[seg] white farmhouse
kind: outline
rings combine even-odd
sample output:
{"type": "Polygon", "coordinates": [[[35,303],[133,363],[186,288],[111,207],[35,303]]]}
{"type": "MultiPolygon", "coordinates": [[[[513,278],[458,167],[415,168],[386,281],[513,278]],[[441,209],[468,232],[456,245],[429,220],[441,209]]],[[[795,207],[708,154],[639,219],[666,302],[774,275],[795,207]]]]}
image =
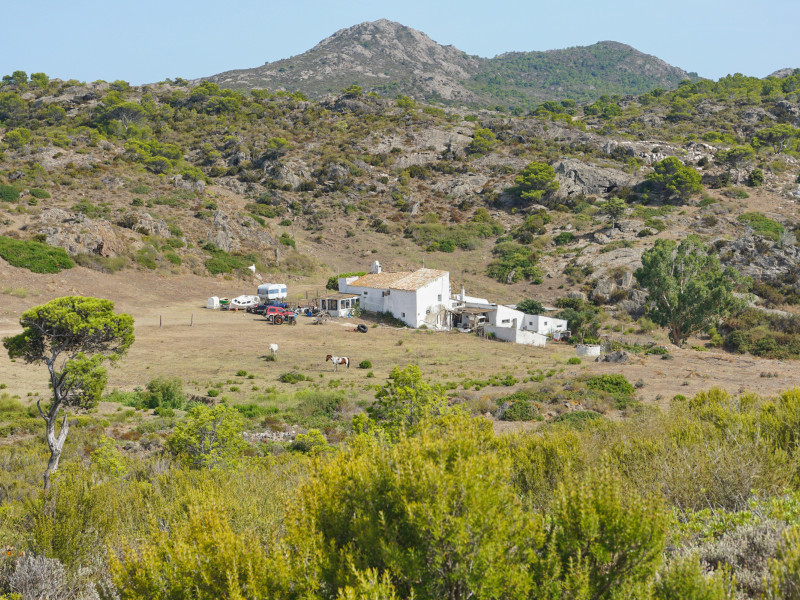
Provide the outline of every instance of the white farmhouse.
{"type": "Polygon", "coordinates": [[[433,329],[446,329],[450,327],[451,316],[449,312],[451,305],[451,294],[449,272],[425,268],[414,271],[388,273],[381,270],[380,264],[376,261],[371,273],[358,277],[340,278],[338,283],[339,293],[359,295],[360,309],[380,313],[388,312],[411,327],[417,328],[423,325],[433,329]]]}

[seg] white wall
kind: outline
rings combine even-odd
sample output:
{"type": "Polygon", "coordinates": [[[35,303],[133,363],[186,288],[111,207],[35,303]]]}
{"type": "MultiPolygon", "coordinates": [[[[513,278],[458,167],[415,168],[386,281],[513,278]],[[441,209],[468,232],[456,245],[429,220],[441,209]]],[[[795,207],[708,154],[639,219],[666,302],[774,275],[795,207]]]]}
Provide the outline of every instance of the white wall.
{"type": "Polygon", "coordinates": [[[525,315],[524,320],[524,330],[533,331],[544,334],[551,334],[556,331],[567,331],[567,320],[559,319],[543,315],[525,315]]]}
{"type": "Polygon", "coordinates": [[[498,327],[514,327],[517,329],[523,329],[523,321],[526,316],[523,312],[503,305],[497,305],[496,310],[487,313],[488,320],[490,325],[498,327]]]}
{"type": "Polygon", "coordinates": [[[527,331],[523,331],[509,327],[505,327],[487,326],[485,329],[486,333],[493,333],[497,339],[509,342],[540,347],[545,347],[547,339],[544,335],[535,332],[527,331]]]}
{"type": "Polygon", "coordinates": [[[445,273],[443,276],[434,281],[429,283],[416,291],[415,322],[414,327],[418,327],[424,324],[429,327],[446,326],[445,323],[436,324],[436,315],[441,314],[444,309],[450,309],[452,305],[449,273],[445,273]]]}

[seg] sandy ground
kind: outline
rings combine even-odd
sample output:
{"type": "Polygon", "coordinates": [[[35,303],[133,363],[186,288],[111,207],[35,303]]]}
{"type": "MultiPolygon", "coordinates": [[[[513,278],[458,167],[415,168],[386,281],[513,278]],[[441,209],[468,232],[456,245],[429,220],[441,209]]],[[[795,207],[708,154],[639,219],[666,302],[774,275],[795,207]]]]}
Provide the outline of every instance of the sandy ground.
{"type": "MultiPolygon", "coordinates": [[[[296,326],[273,326],[253,314],[205,310],[205,300],[212,295],[231,297],[254,290],[256,282],[193,277],[161,277],[129,270],[109,276],[79,267],[56,275],[38,275],[0,263],[0,337],[20,332],[18,318],[25,309],[71,293],[113,299],[118,310],[131,314],[135,320],[136,342],[117,368],[110,369],[108,389],[132,390],[158,376],[179,376],[190,393],[203,393],[212,383],[225,383],[223,391],[235,401],[247,401],[265,388],[295,389],[277,381],[278,375],[293,369],[322,382],[337,379],[359,399],[372,398],[371,386],[382,382],[395,365],[417,364],[431,381],[459,380],[464,374],[476,379],[509,372],[520,379],[538,369],[555,369],[566,374],[622,372],[632,382],[644,382],[636,394],[645,402],[665,403],[678,392],[688,396],[716,385],[734,394],[746,390],[767,396],[797,385],[800,378],[800,361],[774,361],[716,351],[708,352],[671,348],[674,360],[662,360],[660,356],[634,357],[631,363],[620,365],[584,361],[581,365],[567,365],[574,348],[554,343],[543,349],[490,341],[462,333],[418,331],[380,326],[361,334],[354,331],[359,319],[333,320],[323,325],[313,325],[310,319],[302,316],[296,326]],[[351,368],[334,374],[331,363],[324,362],[327,354],[351,357],[351,368]],[[270,363],[264,360],[269,343],[279,344],[278,360],[270,363]],[[367,377],[368,371],[356,368],[361,360],[371,360],[374,378],[367,377]],[[240,369],[254,375],[252,381],[235,375],[240,369]],[[241,389],[230,392],[230,384],[241,389]]],[[[0,352],[0,383],[6,383],[6,392],[24,397],[48,393],[45,367],[11,361],[5,352],[0,352]]],[[[322,289],[321,284],[290,285],[291,299],[297,301],[322,289]]],[[[509,388],[485,387],[479,394],[490,399],[509,392],[509,388]]]]}

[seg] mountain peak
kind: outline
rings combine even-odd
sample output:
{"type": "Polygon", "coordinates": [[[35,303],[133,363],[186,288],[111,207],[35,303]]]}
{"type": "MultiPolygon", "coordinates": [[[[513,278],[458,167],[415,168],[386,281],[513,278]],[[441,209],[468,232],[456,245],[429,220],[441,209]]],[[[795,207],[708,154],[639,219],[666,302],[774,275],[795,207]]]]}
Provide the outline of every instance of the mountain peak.
{"type": "Polygon", "coordinates": [[[530,107],[549,99],[589,100],[604,94],[630,94],[643,93],[655,87],[674,88],[686,73],[627,45],[612,41],[599,42],[591,46],[541,52],[511,52],[489,59],[469,55],[453,46],[440,45],[422,32],[386,18],[357,24],[337,31],[305,53],[255,68],[225,72],[206,79],[225,87],[241,89],[264,88],[275,90],[300,91],[313,98],[335,93],[354,84],[361,86],[364,91],[392,97],[402,94],[413,98],[471,105],[530,107]]]}

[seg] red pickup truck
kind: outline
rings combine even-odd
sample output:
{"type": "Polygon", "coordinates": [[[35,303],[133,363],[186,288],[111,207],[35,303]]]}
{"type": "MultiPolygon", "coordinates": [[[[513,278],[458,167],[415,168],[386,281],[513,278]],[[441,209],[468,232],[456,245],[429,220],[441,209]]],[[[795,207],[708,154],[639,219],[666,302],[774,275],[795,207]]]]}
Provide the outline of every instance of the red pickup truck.
{"type": "Polygon", "coordinates": [[[296,314],[293,312],[284,308],[276,306],[267,306],[265,309],[263,314],[266,320],[272,324],[279,325],[285,322],[293,325],[296,324],[296,314]]]}

